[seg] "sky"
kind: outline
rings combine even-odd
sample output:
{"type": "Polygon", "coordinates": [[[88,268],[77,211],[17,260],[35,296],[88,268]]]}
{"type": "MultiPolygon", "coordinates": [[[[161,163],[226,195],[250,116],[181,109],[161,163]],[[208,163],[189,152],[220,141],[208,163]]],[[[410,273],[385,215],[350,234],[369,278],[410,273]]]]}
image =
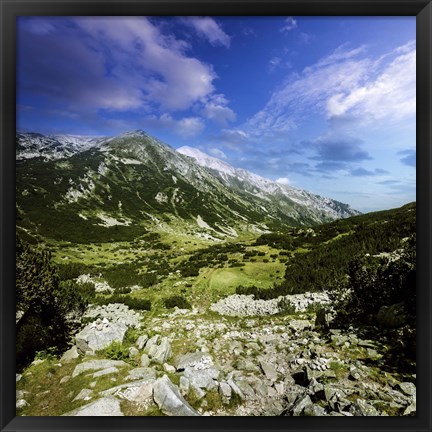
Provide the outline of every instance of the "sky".
{"type": "Polygon", "coordinates": [[[415,17],[279,17],[18,17],[17,25],[17,130],[53,134],[112,136],[140,128],[175,148],[186,145],[197,148],[234,166],[246,169],[270,179],[344,202],[363,212],[392,208],[416,200],[416,129],[416,62],[415,17]]]}

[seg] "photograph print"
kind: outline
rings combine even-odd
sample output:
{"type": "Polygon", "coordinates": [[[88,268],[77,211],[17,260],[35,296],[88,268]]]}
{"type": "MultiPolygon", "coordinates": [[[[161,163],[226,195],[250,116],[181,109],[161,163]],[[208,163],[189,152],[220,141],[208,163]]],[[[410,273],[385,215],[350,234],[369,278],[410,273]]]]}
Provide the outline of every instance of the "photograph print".
{"type": "Polygon", "coordinates": [[[349,17],[289,16],[19,16],[16,27],[16,416],[416,416],[416,16],[349,17]]]}

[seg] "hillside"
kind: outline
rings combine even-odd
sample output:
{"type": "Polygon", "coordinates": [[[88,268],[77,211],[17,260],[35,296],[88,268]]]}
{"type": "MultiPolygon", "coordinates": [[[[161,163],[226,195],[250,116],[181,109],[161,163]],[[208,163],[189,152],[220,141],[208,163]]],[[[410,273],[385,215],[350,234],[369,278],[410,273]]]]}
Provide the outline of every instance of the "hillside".
{"type": "Polygon", "coordinates": [[[259,233],[282,227],[315,224],[359,213],[346,205],[299,190],[282,186],[240,169],[226,181],[217,173],[141,131],[134,131],[114,138],[64,137],[45,137],[34,134],[17,134],[17,197],[18,225],[28,232],[42,237],[79,243],[131,240],[149,232],[180,232],[200,238],[217,241],[234,238],[243,233],[259,233]]]}

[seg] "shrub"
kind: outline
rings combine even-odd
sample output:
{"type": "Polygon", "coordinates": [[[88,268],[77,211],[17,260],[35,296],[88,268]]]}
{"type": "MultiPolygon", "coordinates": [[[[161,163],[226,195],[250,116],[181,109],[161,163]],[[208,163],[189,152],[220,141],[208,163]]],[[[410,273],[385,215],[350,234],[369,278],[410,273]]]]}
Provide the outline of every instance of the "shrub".
{"type": "Polygon", "coordinates": [[[121,342],[117,341],[113,341],[112,343],[103,350],[104,354],[105,357],[112,360],[127,360],[129,357],[129,350],[125,347],[123,346],[121,342]]]}
{"type": "Polygon", "coordinates": [[[51,261],[51,255],[44,250],[38,250],[34,249],[17,238],[16,247],[16,309],[22,311],[23,315],[16,325],[16,357],[18,368],[24,366],[33,359],[36,351],[45,351],[50,347],[54,347],[59,351],[66,347],[71,334],[78,324],[77,318],[81,316],[86,306],[87,302],[75,288],[70,285],[61,284],[55,267],[51,261]]]}
{"type": "Polygon", "coordinates": [[[181,309],[190,309],[193,307],[192,306],[184,297],[175,295],[177,296],[173,296],[163,299],[166,308],[170,309],[176,307],[176,306],[181,309]]]}

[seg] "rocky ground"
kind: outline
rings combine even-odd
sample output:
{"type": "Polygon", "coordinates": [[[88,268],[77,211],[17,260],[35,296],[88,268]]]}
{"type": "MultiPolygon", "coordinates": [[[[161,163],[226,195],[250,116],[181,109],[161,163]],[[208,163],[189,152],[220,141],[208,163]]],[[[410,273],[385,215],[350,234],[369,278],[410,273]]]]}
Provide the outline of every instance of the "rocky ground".
{"type": "Polygon", "coordinates": [[[316,304],[329,302],[327,297],[304,294],[291,299],[297,311],[283,314],[275,308],[275,304],[255,303],[252,297],[233,296],[213,305],[209,311],[179,310],[154,317],[140,315],[123,305],[110,305],[90,309],[86,317],[87,324],[75,337],[76,344],[59,359],[38,360],[17,378],[17,415],[36,415],[33,410],[40,405],[41,398],[55,387],[59,393],[64,392],[67,404],[46,406],[49,415],[79,416],[88,415],[125,415],[284,416],[387,416],[416,415],[416,397],[415,376],[402,376],[386,371],[384,349],[378,342],[365,339],[354,329],[347,333],[331,327],[323,332],[316,325],[316,304]],[[128,354],[119,360],[112,354],[104,359],[105,348],[117,340],[128,354]],[[49,378],[35,386],[32,382],[45,362],[50,362],[49,378]]]}

